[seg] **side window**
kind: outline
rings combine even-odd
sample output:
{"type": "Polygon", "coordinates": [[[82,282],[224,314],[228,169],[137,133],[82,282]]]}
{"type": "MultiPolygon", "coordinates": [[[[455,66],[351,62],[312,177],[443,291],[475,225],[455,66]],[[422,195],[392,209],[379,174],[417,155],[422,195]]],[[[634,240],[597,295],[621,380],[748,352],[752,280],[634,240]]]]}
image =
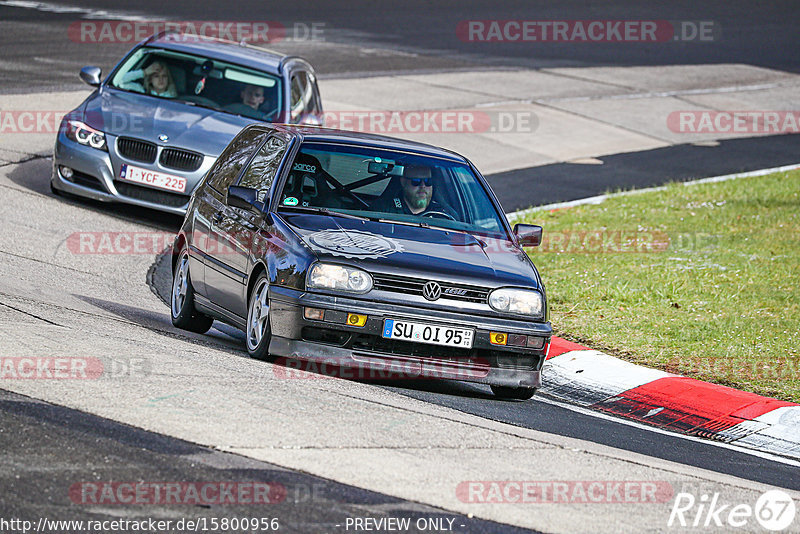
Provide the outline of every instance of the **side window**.
{"type": "Polygon", "coordinates": [[[210,172],[208,183],[212,187],[223,194],[233,182],[252,153],[266,134],[264,131],[254,129],[245,131],[239,134],[223,152],[220,156],[210,172]]]}
{"type": "Polygon", "coordinates": [[[250,165],[243,175],[241,180],[238,185],[253,188],[262,191],[269,189],[274,179],[278,166],[286,151],[287,141],[277,136],[272,136],[268,140],[255,156],[250,165]]]}
{"type": "Polygon", "coordinates": [[[292,75],[291,82],[291,122],[302,122],[308,115],[319,116],[321,113],[321,107],[315,89],[315,80],[313,75],[305,71],[297,71],[292,75]]]}

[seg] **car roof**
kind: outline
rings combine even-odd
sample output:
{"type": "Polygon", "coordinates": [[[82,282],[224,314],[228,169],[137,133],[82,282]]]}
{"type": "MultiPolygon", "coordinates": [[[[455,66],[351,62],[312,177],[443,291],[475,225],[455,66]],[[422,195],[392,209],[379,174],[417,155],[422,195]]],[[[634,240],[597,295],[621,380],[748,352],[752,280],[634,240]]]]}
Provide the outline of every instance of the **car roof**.
{"type": "Polygon", "coordinates": [[[158,47],[207,57],[275,73],[281,73],[284,64],[292,58],[309,64],[300,57],[287,55],[263,48],[243,43],[237,43],[223,39],[171,31],[155,34],[144,42],[146,46],[158,47]]]}
{"type": "Polygon", "coordinates": [[[468,163],[466,158],[458,153],[436,146],[398,138],[374,134],[342,130],[306,125],[280,124],[254,124],[247,127],[251,129],[276,130],[281,131],[298,138],[303,141],[314,142],[323,142],[364,146],[411,152],[468,163]]]}

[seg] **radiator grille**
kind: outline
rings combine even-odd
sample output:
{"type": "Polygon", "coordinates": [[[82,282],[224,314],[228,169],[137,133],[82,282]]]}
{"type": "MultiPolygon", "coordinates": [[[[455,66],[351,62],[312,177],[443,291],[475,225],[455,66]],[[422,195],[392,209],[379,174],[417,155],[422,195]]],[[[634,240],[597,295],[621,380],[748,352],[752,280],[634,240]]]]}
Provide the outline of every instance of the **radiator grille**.
{"type": "MultiPolygon", "coordinates": [[[[392,292],[422,296],[424,286],[429,280],[381,274],[373,274],[374,289],[392,292]]],[[[459,284],[439,283],[442,289],[442,293],[440,298],[457,300],[476,303],[486,303],[489,289],[459,284]]]]}
{"type": "Polygon", "coordinates": [[[156,145],[152,143],[131,138],[121,137],[117,141],[117,148],[120,155],[128,159],[145,163],[152,163],[155,161],[157,149],[156,145]]]}
{"type": "Polygon", "coordinates": [[[179,170],[191,172],[195,171],[201,167],[204,158],[203,155],[198,153],[180,149],[167,148],[162,150],[159,160],[162,166],[179,170]]]}

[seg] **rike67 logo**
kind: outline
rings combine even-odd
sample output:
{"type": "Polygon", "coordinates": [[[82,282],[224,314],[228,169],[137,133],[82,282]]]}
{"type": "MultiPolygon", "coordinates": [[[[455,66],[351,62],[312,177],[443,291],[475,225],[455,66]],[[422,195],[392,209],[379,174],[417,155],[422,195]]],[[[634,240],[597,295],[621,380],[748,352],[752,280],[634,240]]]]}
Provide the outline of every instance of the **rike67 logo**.
{"type": "MultiPolygon", "coordinates": [[[[751,532],[758,529],[759,525],[766,530],[774,532],[785,531],[795,524],[796,506],[790,495],[780,490],[770,490],[761,495],[753,505],[746,503],[724,503],[720,498],[720,493],[704,493],[698,498],[692,493],[681,492],[676,495],[668,521],[668,527],[677,527],[705,529],[712,528],[723,528],[727,531],[734,529],[741,529],[751,532]]],[[[798,532],[794,528],[791,532],[798,532]]]]}

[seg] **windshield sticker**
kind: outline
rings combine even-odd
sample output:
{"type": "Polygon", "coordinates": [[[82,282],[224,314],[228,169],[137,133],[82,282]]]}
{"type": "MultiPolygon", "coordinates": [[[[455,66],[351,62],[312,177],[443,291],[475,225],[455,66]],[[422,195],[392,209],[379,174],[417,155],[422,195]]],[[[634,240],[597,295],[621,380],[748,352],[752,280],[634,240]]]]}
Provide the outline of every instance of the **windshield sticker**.
{"type": "Polygon", "coordinates": [[[305,164],[299,163],[295,163],[292,168],[292,170],[297,171],[312,173],[316,173],[316,166],[312,165],[305,164]]]}
{"type": "Polygon", "coordinates": [[[283,201],[283,205],[290,206],[296,206],[298,203],[298,199],[294,197],[288,197],[283,201]]]}
{"type": "Polygon", "coordinates": [[[397,252],[403,252],[403,246],[396,240],[379,235],[361,231],[339,230],[326,230],[310,234],[307,239],[312,248],[318,251],[348,258],[372,259],[383,258],[397,252]]]}

